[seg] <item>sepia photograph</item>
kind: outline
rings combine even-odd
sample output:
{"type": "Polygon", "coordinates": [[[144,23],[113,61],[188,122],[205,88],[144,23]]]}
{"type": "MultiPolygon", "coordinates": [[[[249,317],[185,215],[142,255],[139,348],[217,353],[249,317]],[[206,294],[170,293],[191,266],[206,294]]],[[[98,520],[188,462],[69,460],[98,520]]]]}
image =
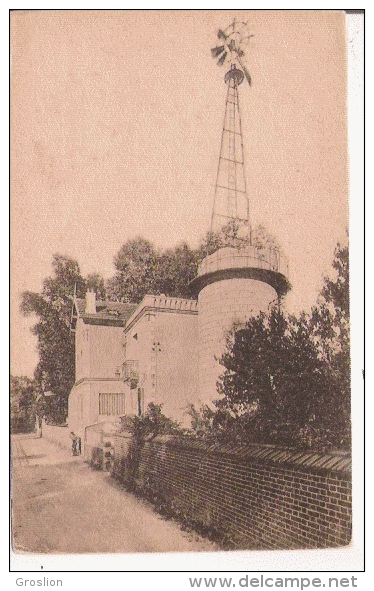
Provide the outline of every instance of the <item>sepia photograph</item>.
{"type": "Polygon", "coordinates": [[[10,397],[11,460],[11,541],[14,555],[83,555],[344,549],[352,546],[352,452],[349,258],[350,254],[347,45],[347,16],[344,10],[15,10],[10,13],[11,358],[10,397]]]}

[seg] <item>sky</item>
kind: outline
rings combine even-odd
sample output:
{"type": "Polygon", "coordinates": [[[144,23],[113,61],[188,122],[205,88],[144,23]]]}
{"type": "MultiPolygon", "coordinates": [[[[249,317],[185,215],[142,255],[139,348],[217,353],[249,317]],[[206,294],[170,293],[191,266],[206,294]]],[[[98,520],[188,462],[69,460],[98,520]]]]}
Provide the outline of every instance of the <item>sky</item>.
{"type": "Polygon", "coordinates": [[[37,362],[36,343],[29,330],[35,320],[23,318],[19,312],[20,296],[24,290],[41,291],[43,278],[50,276],[52,255],[57,252],[78,260],[83,275],[96,271],[108,278],[114,273],[113,258],[125,241],[141,234],[162,249],[185,241],[195,247],[210,226],[226,92],[223,78],[226,70],[217,66],[209,51],[216,44],[218,28],[226,28],[233,20],[246,21],[253,36],[247,45],[246,64],[252,76],[252,86],[241,84],[240,97],[247,183],[252,225],[261,223],[277,238],[289,260],[292,289],[285,301],[286,310],[297,312],[314,304],[330,267],[337,242],[345,242],[348,223],[348,188],[346,38],[343,13],[335,11],[52,11],[13,12],[11,20],[11,371],[13,375],[32,375],[37,362]]]}

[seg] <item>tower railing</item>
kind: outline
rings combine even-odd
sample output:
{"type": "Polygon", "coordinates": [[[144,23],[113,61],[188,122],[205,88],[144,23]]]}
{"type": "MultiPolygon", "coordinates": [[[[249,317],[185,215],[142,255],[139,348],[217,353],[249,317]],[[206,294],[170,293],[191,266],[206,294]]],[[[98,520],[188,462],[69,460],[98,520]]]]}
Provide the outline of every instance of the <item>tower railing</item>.
{"type": "Polygon", "coordinates": [[[254,246],[247,246],[241,249],[235,249],[230,247],[226,247],[218,250],[212,254],[207,256],[201,263],[198,270],[198,276],[204,275],[219,270],[234,268],[254,268],[265,269],[280,273],[288,278],[289,272],[288,259],[281,253],[279,249],[270,247],[261,249],[254,246]]]}

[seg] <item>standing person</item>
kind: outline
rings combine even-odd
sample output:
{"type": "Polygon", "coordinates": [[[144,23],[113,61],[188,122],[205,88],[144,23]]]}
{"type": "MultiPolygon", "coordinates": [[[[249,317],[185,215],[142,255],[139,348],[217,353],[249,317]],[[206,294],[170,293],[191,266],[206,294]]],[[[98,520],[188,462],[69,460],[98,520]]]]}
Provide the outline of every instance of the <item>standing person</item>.
{"type": "Polygon", "coordinates": [[[74,432],[71,432],[70,435],[71,441],[72,439],[72,450],[73,456],[74,456],[78,455],[78,451],[77,447],[78,443],[78,439],[77,434],[76,436],[74,432]]]}

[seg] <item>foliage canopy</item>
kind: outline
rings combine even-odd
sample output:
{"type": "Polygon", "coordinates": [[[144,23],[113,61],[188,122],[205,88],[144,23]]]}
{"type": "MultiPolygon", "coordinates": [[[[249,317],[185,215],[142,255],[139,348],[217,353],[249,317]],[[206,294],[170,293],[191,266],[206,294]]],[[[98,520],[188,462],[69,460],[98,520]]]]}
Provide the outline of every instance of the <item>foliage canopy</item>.
{"type": "Polygon", "coordinates": [[[12,432],[22,431],[27,432],[34,429],[37,406],[37,389],[35,381],[25,376],[10,376],[10,408],[11,428],[12,432]]]}

